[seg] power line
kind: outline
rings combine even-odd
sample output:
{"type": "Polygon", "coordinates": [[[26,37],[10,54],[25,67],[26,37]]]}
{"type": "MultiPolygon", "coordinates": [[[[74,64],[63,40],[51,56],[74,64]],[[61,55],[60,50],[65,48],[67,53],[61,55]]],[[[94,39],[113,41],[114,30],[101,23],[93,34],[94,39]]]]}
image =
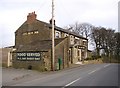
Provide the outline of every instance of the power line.
{"type": "Polygon", "coordinates": [[[45,7],[46,4],[47,6],[47,2],[43,0],[45,2],[41,3],[41,4],[37,10],[35,11],[38,12],[44,7],[45,7]]]}
{"type": "Polygon", "coordinates": [[[62,1],[63,0],[58,1],[60,2],[61,7],[63,10],[61,11],[65,11],[62,13],[65,13],[68,18],[69,19],[73,21],[74,19],[74,17],[70,14],[72,14],[72,10],[71,13],[69,8],[69,11],[67,7],[66,9],[67,5],[64,5],[62,1]]]}

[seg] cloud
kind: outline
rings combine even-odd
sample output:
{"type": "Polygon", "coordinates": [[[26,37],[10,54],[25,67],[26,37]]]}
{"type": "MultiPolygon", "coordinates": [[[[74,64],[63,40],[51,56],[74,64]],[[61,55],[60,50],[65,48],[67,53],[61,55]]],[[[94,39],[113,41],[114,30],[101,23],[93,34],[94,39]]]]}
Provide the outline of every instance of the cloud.
{"type": "MultiPolygon", "coordinates": [[[[69,24],[73,23],[77,21],[80,22],[88,22],[96,26],[103,26],[107,27],[116,28],[117,30],[118,10],[118,2],[119,0],[80,0],[55,0],[55,14],[56,24],[59,26],[63,27],[69,24]]],[[[47,22],[51,19],[51,0],[1,0],[0,7],[1,5],[0,12],[1,10],[0,23],[0,31],[2,34],[2,38],[0,37],[4,42],[3,41],[3,45],[10,45],[14,44],[14,33],[21,24],[27,19],[26,17],[29,12],[36,11],[37,15],[37,19],[40,20],[47,22]]]]}

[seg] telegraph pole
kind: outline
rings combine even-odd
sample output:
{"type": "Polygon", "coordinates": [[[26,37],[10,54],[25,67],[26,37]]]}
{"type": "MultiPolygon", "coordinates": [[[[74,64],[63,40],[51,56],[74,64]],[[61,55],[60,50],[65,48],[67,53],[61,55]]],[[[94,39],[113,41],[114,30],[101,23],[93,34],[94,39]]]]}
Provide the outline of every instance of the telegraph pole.
{"type": "Polygon", "coordinates": [[[54,66],[55,62],[55,54],[54,43],[55,45],[54,40],[54,0],[52,0],[52,71],[56,70],[54,68],[55,64],[54,66]]]}

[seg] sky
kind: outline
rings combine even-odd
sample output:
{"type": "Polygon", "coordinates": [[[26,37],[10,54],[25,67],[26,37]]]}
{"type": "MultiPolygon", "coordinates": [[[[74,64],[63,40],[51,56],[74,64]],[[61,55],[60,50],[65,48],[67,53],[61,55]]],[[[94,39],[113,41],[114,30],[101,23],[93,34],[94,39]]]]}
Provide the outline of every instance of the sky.
{"type": "MultiPolygon", "coordinates": [[[[75,22],[84,23],[89,23],[93,25],[98,27],[100,26],[108,28],[111,28],[117,31],[118,31],[118,4],[119,0],[55,0],[55,15],[56,25],[63,28],[64,27],[69,25],[70,24],[74,24],[75,22]]],[[[1,42],[0,43],[0,47],[12,46],[15,45],[15,36],[14,34],[17,29],[26,21],[28,13],[35,11],[37,15],[37,19],[49,23],[49,19],[50,20],[52,15],[51,14],[52,10],[51,6],[52,0],[0,0],[0,38],[1,42]]]]}

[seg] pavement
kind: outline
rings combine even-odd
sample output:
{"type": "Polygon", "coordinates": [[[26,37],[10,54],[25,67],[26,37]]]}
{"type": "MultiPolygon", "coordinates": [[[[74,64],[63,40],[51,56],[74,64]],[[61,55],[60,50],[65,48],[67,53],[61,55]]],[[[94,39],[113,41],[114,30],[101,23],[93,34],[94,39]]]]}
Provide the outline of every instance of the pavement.
{"type": "Polygon", "coordinates": [[[41,73],[36,71],[28,70],[22,69],[8,68],[2,68],[2,85],[10,85],[11,83],[15,84],[13,83],[17,83],[24,80],[25,79],[27,79],[30,78],[28,79],[33,78],[37,75],[41,75],[41,73]]]}
{"type": "Polygon", "coordinates": [[[2,85],[5,86],[11,85],[14,84],[20,83],[24,81],[28,81],[29,80],[38,78],[39,75],[39,78],[44,76],[47,75],[55,73],[53,74],[58,73],[59,73],[59,72],[71,69],[79,67],[83,67],[85,65],[76,64],[72,64],[72,66],[71,64],[69,68],[61,69],[63,70],[53,71],[55,72],[51,71],[45,72],[40,72],[33,70],[20,69],[16,69],[11,67],[9,68],[4,68],[6,67],[1,68],[2,70],[1,74],[2,76],[1,80],[2,78],[2,85]]]}

